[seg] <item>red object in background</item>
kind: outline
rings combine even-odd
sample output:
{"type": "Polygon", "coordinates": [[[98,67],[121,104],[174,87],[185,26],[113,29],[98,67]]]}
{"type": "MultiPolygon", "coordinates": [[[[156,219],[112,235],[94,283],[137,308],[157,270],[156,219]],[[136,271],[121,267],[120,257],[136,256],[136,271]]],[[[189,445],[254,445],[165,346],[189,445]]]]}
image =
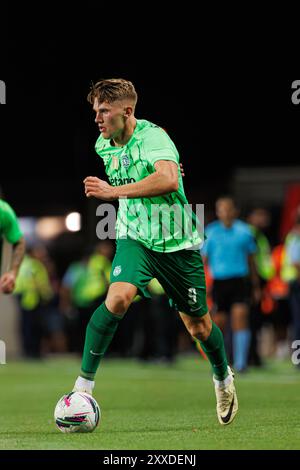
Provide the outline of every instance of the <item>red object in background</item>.
{"type": "Polygon", "coordinates": [[[267,284],[268,289],[273,299],[277,299],[284,298],[288,296],[289,288],[288,283],[281,279],[281,270],[283,261],[284,253],[284,245],[282,244],[275,247],[272,251],[272,259],[275,269],[275,274],[271,280],[267,284]]]}
{"type": "Polygon", "coordinates": [[[204,265],[205,278],[206,282],[207,301],[207,305],[209,310],[211,310],[213,306],[213,302],[211,294],[213,282],[213,279],[208,266],[207,262],[205,262],[204,265]]]}
{"type": "Polygon", "coordinates": [[[281,279],[281,271],[284,254],[284,245],[282,244],[275,247],[272,251],[272,259],[275,269],[275,274],[272,279],[268,281],[263,290],[263,294],[261,304],[261,310],[263,314],[267,315],[272,313],[276,307],[276,301],[288,297],[289,287],[287,283],[281,279]]]}
{"type": "Polygon", "coordinates": [[[268,286],[265,286],[263,290],[261,303],[260,306],[261,310],[264,315],[267,315],[272,314],[275,308],[275,302],[271,295],[270,291],[268,288],[268,286]]]}
{"type": "Polygon", "coordinates": [[[280,230],[280,235],[282,242],[290,230],[291,230],[295,223],[296,210],[299,205],[300,207],[300,183],[294,184],[289,185],[286,192],[284,204],[282,212],[282,216],[280,230]]]}

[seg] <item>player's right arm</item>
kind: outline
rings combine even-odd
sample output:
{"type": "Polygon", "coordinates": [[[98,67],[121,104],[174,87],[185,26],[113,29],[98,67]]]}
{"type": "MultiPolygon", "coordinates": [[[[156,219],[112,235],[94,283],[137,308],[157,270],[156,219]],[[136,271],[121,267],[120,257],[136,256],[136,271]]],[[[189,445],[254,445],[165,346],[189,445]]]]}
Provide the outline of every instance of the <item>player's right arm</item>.
{"type": "Polygon", "coordinates": [[[115,187],[96,177],[88,177],[84,180],[85,188],[86,197],[94,197],[108,201],[120,198],[130,198],[153,197],[162,195],[177,191],[178,189],[178,167],[176,163],[169,161],[160,160],[154,164],[155,172],[141,180],[137,182],[115,187]]]}

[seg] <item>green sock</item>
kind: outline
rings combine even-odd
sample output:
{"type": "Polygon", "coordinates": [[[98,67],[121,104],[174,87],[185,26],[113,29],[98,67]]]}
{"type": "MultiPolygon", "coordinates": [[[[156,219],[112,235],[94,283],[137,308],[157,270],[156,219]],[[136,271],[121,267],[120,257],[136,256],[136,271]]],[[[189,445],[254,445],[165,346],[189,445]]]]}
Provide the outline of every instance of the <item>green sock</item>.
{"type": "Polygon", "coordinates": [[[94,312],[87,326],[84,349],[83,353],[81,371],[80,376],[89,380],[93,380],[101,360],[105,353],[117,329],[118,325],[122,318],[122,317],[112,314],[107,308],[104,301],[94,312]]]}
{"type": "Polygon", "coordinates": [[[207,356],[211,364],[215,378],[220,381],[225,379],[228,375],[228,370],[227,368],[228,364],[225,350],[223,334],[216,324],[212,321],[212,329],[210,335],[206,341],[200,341],[201,346],[203,350],[207,356]]]}

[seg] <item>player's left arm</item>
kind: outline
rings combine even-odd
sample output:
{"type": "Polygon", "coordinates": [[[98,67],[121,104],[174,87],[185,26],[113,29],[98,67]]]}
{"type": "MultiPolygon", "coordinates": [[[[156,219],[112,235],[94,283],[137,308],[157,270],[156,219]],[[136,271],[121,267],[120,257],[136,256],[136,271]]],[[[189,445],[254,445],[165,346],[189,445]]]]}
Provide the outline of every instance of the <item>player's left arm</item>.
{"type": "Polygon", "coordinates": [[[15,287],[16,280],[19,270],[21,264],[24,257],[25,251],[25,241],[23,236],[13,245],[13,250],[11,263],[8,271],[3,274],[0,278],[0,290],[4,293],[8,294],[12,293],[15,287]]]}
{"type": "Polygon", "coordinates": [[[155,172],[141,180],[137,182],[115,187],[110,185],[106,182],[96,177],[88,177],[84,179],[85,193],[87,197],[93,196],[100,199],[107,200],[114,200],[120,198],[129,198],[152,197],[158,196],[178,191],[178,165],[174,161],[166,160],[159,160],[154,163],[155,172]]]}

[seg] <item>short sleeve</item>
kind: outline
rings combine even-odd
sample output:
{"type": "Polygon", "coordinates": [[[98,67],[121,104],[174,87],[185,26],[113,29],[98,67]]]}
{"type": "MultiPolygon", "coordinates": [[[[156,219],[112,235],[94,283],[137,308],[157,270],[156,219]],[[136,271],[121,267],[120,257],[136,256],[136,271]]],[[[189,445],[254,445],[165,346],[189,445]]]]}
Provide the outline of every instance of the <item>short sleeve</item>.
{"type": "Polygon", "coordinates": [[[16,215],[14,211],[9,204],[3,202],[1,209],[1,223],[4,236],[7,241],[12,244],[16,243],[21,239],[23,235],[20,229],[18,220],[16,215]]]}
{"type": "Polygon", "coordinates": [[[150,128],[147,132],[144,138],[144,147],[147,159],[153,167],[158,160],[167,160],[175,162],[177,165],[179,162],[179,156],[176,148],[174,144],[167,134],[163,129],[159,128],[150,128]]]}

